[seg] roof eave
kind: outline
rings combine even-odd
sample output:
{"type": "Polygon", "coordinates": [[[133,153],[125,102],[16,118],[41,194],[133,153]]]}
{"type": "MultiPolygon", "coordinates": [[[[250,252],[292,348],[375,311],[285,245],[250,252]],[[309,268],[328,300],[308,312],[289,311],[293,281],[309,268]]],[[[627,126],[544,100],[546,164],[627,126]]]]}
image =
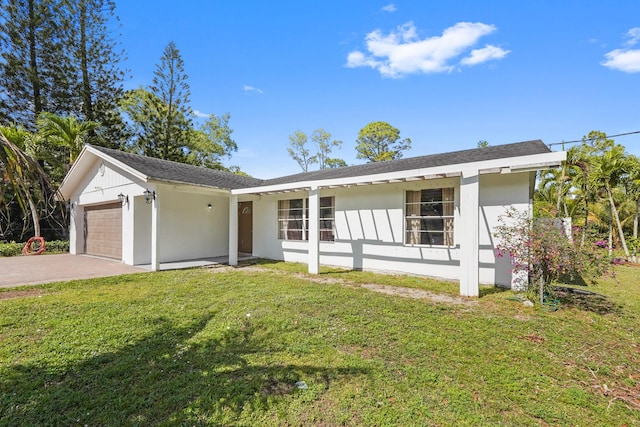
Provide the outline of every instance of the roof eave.
{"type": "Polygon", "coordinates": [[[558,166],[566,159],[566,152],[548,152],[532,155],[511,157],[474,162],[415,169],[334,179],[312,180],[231,190],[231,194],[235,195],[252,194],[265,194],[307,190],[314,187],[321,188],[333,188],[410,181],[414,180],[442,178],[460,176],[463,171],[477,171],[481,174],[513,172],[511,173],[525,172],[550,168],[558,166]]]}
{"type": "Polygon", "coordinates": [[[84,175],[80,171],[89,160],[89,156],[93,155],[97,158],[108,162],[118,168],[132,175],[138,179],[145,182],[149,180],[147,176],[139,171],[112,157],[96,149],[87,143],[83,148],[63,180],[58,190],[59,195],[55,196],[57,200],[68,200],[79,185],[84,175]]]}

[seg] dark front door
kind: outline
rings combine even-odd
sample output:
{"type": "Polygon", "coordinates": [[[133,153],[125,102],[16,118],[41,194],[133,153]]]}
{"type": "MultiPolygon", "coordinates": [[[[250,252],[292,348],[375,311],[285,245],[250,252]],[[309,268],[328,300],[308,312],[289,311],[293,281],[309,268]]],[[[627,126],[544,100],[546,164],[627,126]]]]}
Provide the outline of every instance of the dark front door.
{"type": "Polygon", "coordinates": [[[252,202],[238,202],[238,252],[250,254],[252,253],[252,231],[253,227],[252,214],[252,202]]]}

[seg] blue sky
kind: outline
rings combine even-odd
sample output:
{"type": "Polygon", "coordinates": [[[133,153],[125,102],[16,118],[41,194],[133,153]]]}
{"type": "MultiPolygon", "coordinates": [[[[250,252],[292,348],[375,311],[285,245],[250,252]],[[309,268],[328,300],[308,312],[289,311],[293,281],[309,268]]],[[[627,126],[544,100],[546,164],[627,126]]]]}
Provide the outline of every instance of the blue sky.
{"type": "MultiPolygon", "coordinates": [[[[240,150],[224,163],[237,166],[254,177],[266,178],[300,172],[299,166],[287,155],[288,136],[298,129],[310,135],[314,129],[323,128],[344,144],[332,154],[352,164],[364,163],[356,158],[355,143],[359,130],[372,121],[387,121],[414,142],[406,157],[477,147],[477,141],[486,140],[493,145],[536,139],[549,143],[579,139],[593,129],[612,135],[640,130],[640,2],[636,1],[431,1],[289,1],[119,0],[115,9],[121,24],[119,38],[128,58],[124,64],[131,72],[125,88],[149,85],[165,44],[173,40],[182,53],[191,89],[191,107],[200,114],[231,114],[230,127],[240,150]]],[[[640,135],[615,138],[631,153],[640,154],[640,135]]]]}

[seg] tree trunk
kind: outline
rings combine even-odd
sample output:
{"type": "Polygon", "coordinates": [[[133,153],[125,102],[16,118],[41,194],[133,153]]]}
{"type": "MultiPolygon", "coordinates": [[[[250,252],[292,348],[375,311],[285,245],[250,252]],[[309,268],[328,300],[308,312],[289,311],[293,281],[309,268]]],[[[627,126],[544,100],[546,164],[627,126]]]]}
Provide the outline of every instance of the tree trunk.
{"type": "Polygon", "coordinates": [[[613,228],[612,223],[613,225],[613,219],[611,213],[610,214],[609,224],[608,235],[608,248],[609,258],[612,258],[613,246],[613,228]]]}
{"type": "Polygon", "coordinates": [[[637,200],[636,201],[635,210],[633,228],[633,235],[634,239],[637,239],[638,235],[638,228],[640,209],[640,199],[639,199],[637,200]]]}
{"type": "Polygon", "coordinates": [[[39,216],[37,210],[37,208],[30,194],[27,193],[26,196],[28,201],[29,207],[31,214],[34,227],[34,237],[40,237],[41,235],[41,231],[39,221],[39,216]]]}
{"type": "Polygon", "coordinates": [[[634,217],[633,228],[633,233],[634,243],[632,260],[633,262],[637,262],[637,244],[638,230],[638,226],[640,210],[640,199],[636,200],[634,217]]]}
{"type": "Polygon", "coordinates": [[[586,198],[585,199],[585,212],[583,230],[581,238],[581,243],[580,248],[584,247],[586,240],[586,235],[588,231],[588,220],[589,208],[589,204],[586,198]]]}
{"type": "Polygon", "coordinates": [[[42,104],[40,83],[38,71],[37,51],[36,30],[36,17],[34,0],[28,0],[29,25],[28,32],[29,53],[30,57],[29,62],[29,78],[32,85],[33,107],[36,120],[43,109],[42,104]]]}
{"type": "Polygon", "coordinates": [[[86,122],[95,120],[91,95],[91,88],[88,68],[87,51],[87,39],[86,30],[87,10],[85,0],[80,0],[80,7],[79,21],[80,27],[80,47],[82,82],[83,94],[82,92],[83,105],[82,107],[86,122]]]}
{"type": "MultiPolygon", "coordinates": [[[[559,217],[560,212],[561,204],[563,201],[564,184],[565,180],[565,162],[563,162],[561,173],[559,190],[558,191],[558,195],[556,208],[556,212],[559,217]]],[[[566,203],[565,205],[565,217],[566,215],[566,203]]]]}
{"type": "Polygon", "coordinates": [[[630,255],[626,243],[626,241],[621,224],[618,213],[613,200],[612,193],[608,185],[605,186],[607,192],[612,212],[614,218],[616,222],[620,240],[626,257],[629,258],[630,255]]]}

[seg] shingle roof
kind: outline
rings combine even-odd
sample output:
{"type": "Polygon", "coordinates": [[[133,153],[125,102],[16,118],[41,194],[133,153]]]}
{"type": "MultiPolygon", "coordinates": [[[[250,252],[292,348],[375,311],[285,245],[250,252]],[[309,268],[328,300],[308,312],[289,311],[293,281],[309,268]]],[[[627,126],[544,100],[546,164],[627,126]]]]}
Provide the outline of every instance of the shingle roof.
{"type": "Polygon", "coordinates": [[[265,180],[237,175],[236,174],[159,159],[96,146],[91,147],[106,154],[149,177],[156,180],[207,186],[228,189],[235,189],[309,181],[317,181],[326,179],[345,178],[385,173],[475,162],[482,161],[547,153],[551,151],[541,140],[523,142],[437,154],[407,158],[396,160],[314,171],[265,180]]]}
{"type": "Polygon", "coordinates": [[[283,177],[265,180],[260,185],[271,185],[284,184],[302,181],[316,181],[325,179],[344,178],[385,173],[467,163],[481,161],[546,153],[552,151],[540,140],[522,142],[437,154],[359,165],[333,169],[328,169],[296,174],[283,177]]]}
{"type": "Polygon", "coordinates": [[[129,153],[122,151],[92,145],[91,147],[115,159],[136,170],[150,178],[156,180],[214,187],[225,189],[234,189],[250,187],[259,185],[263,180],[237,175],[232,173],[165,160],[129,153]]]}

